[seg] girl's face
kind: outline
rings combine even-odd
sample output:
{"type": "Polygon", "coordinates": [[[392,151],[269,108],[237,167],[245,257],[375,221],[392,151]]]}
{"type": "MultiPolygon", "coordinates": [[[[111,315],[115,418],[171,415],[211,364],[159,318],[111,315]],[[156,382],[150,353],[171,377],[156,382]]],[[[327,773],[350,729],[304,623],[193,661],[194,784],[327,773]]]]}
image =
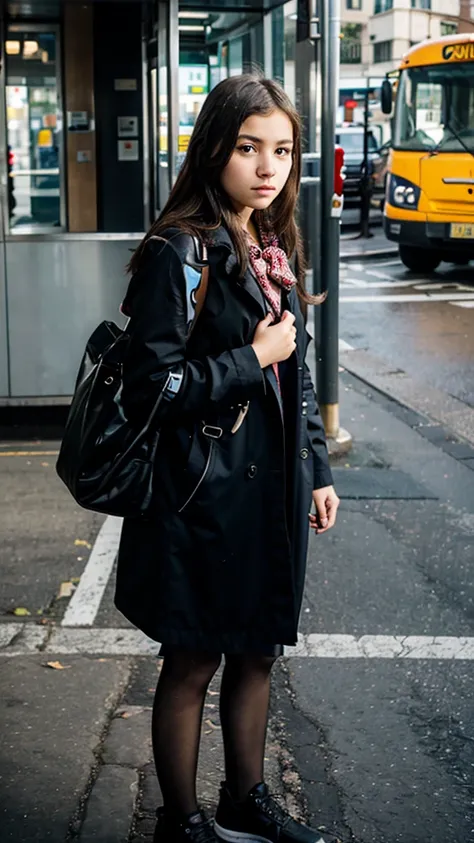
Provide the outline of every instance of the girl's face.
{"type": "Polygon", "coordinates": [[[283,189],[291,171],[293,147],[293,129],[290,119],[283,111],[276,109],[267,115],[252,115],[241,125],[235,148],[229,161],[221,174],[221,185],[229,196],[236,211],[243,218],[248,220],[253,210],[263,210],[271,204],[283,189]]]}

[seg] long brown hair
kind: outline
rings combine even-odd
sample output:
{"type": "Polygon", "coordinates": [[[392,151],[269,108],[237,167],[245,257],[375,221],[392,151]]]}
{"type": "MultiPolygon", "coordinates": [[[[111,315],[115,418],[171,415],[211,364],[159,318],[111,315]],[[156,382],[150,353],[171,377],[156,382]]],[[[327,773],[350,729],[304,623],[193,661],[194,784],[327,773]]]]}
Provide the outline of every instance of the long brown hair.
{"type": "Polygon", "coordinates": [[[159,234],[169,227],[175,227],[206,239],[206,234],[224,223],[229,232],[235,248],[239,274],[243,275],[248,266],[248,244],[229,197],[221,186],[221,175],[234,150],[240,128],[246,119],[255,114],[265,115],[276,109],[283,111],[292,123],[294,144],[291,170],[284,188],[267,209],[254,211],[255,223],[264,231],[274,231],[289,259],[294,255],[298,294],[305,304],[319,303],[324,297],[309,295],[305,289],[305,262],[301,236],[295,220],[295,212],[301,174],[301,122],[298,114],[282,87],[273,81],[253,73],[228,78],[217,85],[206,98],[195,124],[185,159],[163,210],[133,255],[128,268],[132,273],[138,270],[146,241],[150,236],[159,234]]]}

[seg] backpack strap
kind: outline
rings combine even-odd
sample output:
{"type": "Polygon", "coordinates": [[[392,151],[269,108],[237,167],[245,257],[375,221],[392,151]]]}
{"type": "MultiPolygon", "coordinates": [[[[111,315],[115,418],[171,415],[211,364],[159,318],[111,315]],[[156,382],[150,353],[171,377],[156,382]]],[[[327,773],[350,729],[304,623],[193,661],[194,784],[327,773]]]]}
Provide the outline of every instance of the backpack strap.
{"type": "Polygon", "coordinates": [[[196,304],[195,315],[190,330],[190,334],[194,328],[204,305],[207,293],[209,274],[209,269],[207,252],[207,248],[204,243],[200,242],[200,249],[201,253],[200,255],[201,261],[205,264],[202,268],[201,273],[201,279],[196,291],[195,296],[196,304]]]}
{"type": "Polygon", "coordinates": [[[169,243],[177,254],[181,261],[185,272],[188,266],[194,271],[197,280],[193,290],[194,312],[189,323],[188,339],[195,327],[198,318],[204,305],[207,292],[209,275],[208,256],[207,248],[200,238],[177,229],[171,229],[163,232],[169,236],[152,235],[149,240],[161,241],[163,243],[169,243]]]}

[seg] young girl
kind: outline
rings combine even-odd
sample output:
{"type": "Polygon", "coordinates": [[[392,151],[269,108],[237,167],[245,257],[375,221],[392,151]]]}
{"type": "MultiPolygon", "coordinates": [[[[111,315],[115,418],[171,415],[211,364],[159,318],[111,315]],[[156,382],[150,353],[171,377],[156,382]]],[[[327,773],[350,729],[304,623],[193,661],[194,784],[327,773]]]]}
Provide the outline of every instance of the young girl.
{"type": "Polygon", "coordinates": [[[334,525],[339,500],[332,485],[324,433],[305,356],[309,339],[300,305],[319,302],[304,291],[304,265],[294,216],[301,166],[299,117],[283,90],[271,80],[245,75],[224,80],[210,93],[197,119],[187,156],[165,208],[131,260],[132,278],[123,308],[130,316],[130,340],[123,373],[123,405],[129,420],[143,423],[158,400],[155,420],[161,431],[154,469],[156,512],[149,520],[125,519],[118,561],[116,605],[130,621],[162,645],[163,663],[155,698],[152,722],[153,748],[164,805],[157,813],[156,843],[230,841],[246,840],[315,843],[321,836],[289,817],[267,791],[263,770],[271,668],[285,645],[295,645],[304,581],[309,527],[322,534],[334,525]],[[199,808],[196,795],[196,774],[202,713],[206,689],[225,655],[220,698],[220,712],[225,754],[225,775],[214,825],[199,808]],[[201,281],[209,276],[202,312],[193,320],[201,281]],[[295,255],[296,278],[287,259],[295,255]]]}

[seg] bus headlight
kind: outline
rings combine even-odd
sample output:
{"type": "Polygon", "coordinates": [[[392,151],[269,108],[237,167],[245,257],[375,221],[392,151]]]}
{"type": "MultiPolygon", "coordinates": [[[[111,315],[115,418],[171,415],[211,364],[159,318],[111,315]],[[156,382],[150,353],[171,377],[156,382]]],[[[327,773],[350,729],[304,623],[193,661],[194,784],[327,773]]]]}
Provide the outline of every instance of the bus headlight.
{"type": "Polygon", "coordinates": [[[420,188],[411,182],[397,175],[390,174],[389,191],[388,199],[390,204],[397,207],[414,210],[417,208],[421,192],[420,188]]]}

